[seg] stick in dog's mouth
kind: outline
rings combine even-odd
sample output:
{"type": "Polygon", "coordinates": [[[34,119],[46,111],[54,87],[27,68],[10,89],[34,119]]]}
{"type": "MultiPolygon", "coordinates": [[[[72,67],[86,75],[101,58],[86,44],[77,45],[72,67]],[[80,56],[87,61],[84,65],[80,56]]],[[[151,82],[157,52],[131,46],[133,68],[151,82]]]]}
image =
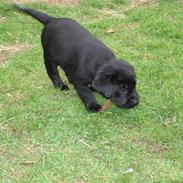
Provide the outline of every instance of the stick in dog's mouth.
{"type": "Polygon", "coordinates": [[[102,107],[101,111],[105,111],[109,109],[111,107],[112,107],[113,104],[111,100],[109,98],[104,104],[102,107]]]}

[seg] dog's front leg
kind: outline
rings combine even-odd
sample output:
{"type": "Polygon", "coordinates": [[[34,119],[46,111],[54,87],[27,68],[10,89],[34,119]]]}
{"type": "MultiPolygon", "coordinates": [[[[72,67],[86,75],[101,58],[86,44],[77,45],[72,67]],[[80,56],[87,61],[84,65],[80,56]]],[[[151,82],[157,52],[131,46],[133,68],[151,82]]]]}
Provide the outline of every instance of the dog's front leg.
{"type": "Polygon", "coordinates": [[[87,85],[75,83],[74,86],[78,93],[81,99],[85,105],[88,111],[94,112],[98,112],[101,108],[101,105],[97,103],[97,102],[92,92],[88,87],[87,85]]]}

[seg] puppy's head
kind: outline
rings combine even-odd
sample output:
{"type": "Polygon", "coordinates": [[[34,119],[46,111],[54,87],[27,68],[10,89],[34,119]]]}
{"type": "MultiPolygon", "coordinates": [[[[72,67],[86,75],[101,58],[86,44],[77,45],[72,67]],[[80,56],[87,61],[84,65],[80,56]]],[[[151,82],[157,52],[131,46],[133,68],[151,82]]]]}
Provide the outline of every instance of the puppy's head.
{"type": "Polygon", "coordinates": [[[97,73],[93,82],[92,83],[92,87],[100,93],[105,97],[109,99],[118,106],[120,107],[127,108],[131,108],[139,104],[139,98],[138,94],[136,90],[136,77],[135,72],[132,66],[126,62],[124,61],[113,61],[115,60],[111,61],[107,64],[101,67],[97,73]]]}

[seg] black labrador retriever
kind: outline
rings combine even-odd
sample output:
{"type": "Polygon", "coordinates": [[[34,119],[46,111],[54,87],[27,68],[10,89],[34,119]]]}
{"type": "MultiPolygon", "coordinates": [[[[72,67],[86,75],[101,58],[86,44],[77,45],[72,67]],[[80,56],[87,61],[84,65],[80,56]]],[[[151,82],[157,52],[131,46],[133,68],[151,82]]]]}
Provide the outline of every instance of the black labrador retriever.
{"type": "Polygon", "coordinates": [[[62,90],[69,90],[68,86],[64,84],[56,67],[59,66],[63,69],[70,83],[72,83],[77,91],[81,99],[89,111],[96,112],[101,109],[101,105],[98,104],[92,92],[96,91],[103,95],[105,98],[109,99],[119,107],[127,108],[131,108],[135,106],[139,103],[139,97],[136,88],[136,77],[134,69],[130,64],[122,60],[117,60],[113,52],[103,43],[84,28],[80,24],[73,20],[68,18],[55,18],[33,9],[25,7],[24,5],[16,5],[17,8],[30,15],[42,23],[44,27],[41,38],[44,52],[44,61],[48,75],[56,88],[60,88],[62,90]]]}

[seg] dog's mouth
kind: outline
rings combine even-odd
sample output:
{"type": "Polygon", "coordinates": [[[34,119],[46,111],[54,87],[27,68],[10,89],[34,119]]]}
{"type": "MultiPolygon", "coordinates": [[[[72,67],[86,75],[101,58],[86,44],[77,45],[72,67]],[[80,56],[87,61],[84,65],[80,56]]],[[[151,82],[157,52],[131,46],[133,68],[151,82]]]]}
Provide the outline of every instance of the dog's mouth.
{"type": "Polygon", "coordinates": [[[139,100],[137,99],[131,99],[124,103],[117,102],[111,98],[110,99],[116,106],[121,108],[130,109],[135,107],[139,104],[139,100]]]}
{"type": "Polygon", "coordinates": [[[138,104],[131,104],[127,103],[129,104],[125,104],[119,105],[120,104],[115,104],[117,107],[127,109],[131,109],[137,107],[138,104]]]}
{"type": "Polygon", "coordinates": [[[136,107],[137,107],[138,103],[132,104],[134,103],[128,103],[124,105],[123,104],[123,108],[130,109],[136,107]]]}

